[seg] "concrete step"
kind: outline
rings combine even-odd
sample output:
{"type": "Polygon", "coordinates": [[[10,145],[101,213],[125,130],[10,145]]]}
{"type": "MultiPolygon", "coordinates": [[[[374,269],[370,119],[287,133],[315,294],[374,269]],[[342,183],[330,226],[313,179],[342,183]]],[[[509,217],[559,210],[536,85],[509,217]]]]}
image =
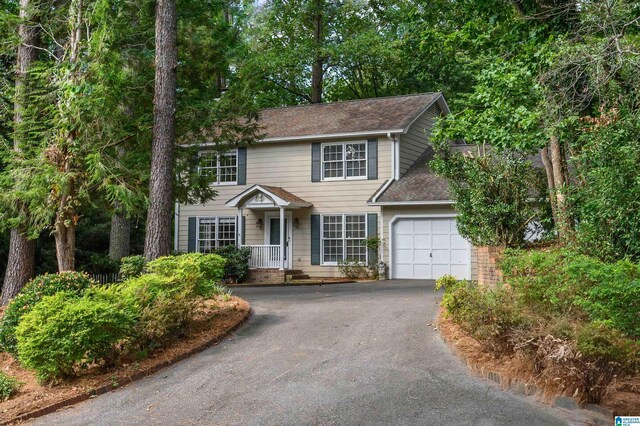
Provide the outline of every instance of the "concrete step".
{"type": "Polygon", "coordinates": [[[293,280],[299,280],[308,279],[310,278],[309,275],[305,274],[296,274],[294,275],[289,275],[290,279],[293,280]]]}

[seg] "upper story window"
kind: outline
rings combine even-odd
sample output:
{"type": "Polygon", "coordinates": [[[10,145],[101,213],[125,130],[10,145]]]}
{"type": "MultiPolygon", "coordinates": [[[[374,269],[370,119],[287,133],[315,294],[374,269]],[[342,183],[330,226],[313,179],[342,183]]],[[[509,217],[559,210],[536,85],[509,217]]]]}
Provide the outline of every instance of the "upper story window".
{"type": "Polygon", "coordinates": [[[322,145],[322,180],[328,180],[351,179],[367,179],[367,144],[364,142],[356,143],[334,143],[322,145]]]}
{"type": "Polygon", "coordinates": [[[237,184],[238,162],[238,154],[237,150],[232,150],[225,153],[219,153],[212,151],[204,151],[200,153],[199,173],[202,175],[215,176],[214,183],[219,184],[237,184]]]}

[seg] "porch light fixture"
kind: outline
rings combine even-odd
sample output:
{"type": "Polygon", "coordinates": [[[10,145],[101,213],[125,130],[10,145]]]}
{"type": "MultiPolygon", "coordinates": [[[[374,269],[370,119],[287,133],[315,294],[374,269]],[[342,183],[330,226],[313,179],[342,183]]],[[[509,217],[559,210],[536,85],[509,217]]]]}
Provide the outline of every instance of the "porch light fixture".
{"type": "Polygon", "coordinates": [[[259,229],[263,229],[263,222],[262,218],[258,218],[257,222],[256,220],[256,225],[259,229]]]}
{"type": "Polygon", "coordinates": [[[294,218],[293,223],[295,229],[299,228],[299,220],[296,216],[296,218],[294,218]]]}

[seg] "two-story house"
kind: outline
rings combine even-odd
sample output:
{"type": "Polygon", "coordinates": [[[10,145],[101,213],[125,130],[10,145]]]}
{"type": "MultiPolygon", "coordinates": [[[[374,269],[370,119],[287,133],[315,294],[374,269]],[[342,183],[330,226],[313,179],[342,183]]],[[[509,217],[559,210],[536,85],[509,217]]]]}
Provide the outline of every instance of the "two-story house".
{"type": "Polygon", "coordinates": [[[338,262],[345,259],[367,262],[369,254],[363,243],[367,238],[377,236],[383,241],[378,260],[388,264],[390,278],[432,279],[449,273],[466,279],[472,276],[471,245],[457,233],[454,212],[445,181],[431,173],[427,165],[433,153],[429,144],[431,129],[438,116],[450,112],[441,93],[422,94],[268,109],[259,114],[265,138],[248,147],[235,149],[223,155],[207,152],[204,146],[201,155],[201,172],[216,175],[217,199],[203,205],[176,205],[175,250],[208,252],[227,243],[245,246],[251,249],[251,268],[272,271],[271,279],[282,280],[286,270],[299,270],[313,277],[339,277],[338,262]]]}

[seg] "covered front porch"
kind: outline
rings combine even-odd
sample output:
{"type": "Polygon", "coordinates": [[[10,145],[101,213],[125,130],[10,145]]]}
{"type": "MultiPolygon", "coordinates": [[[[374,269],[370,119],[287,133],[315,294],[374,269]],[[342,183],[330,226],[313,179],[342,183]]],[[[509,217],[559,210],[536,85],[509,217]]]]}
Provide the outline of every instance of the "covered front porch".
{"type": "Polygon", "coordinates": [[[240,219],[238,226],[238,237],[239,245],[251,249],[250,269],[275,269],[284,271],[293,267],[294,232],[298,227],[298,217],[293,216],[294,211],[311,208],[312,204],[279,187],[260,185],[254,185],[225,203],[227,206],[237,208],[240,219]],[[260,238],[260,233],[262,232],[264,244],[244,244],[245,238],[250,226],[253,232],[253,242],[260,238]],[[246,209],[252,212],[251,218],[256,222],[247,224],[245,218],[246,209]]]}

